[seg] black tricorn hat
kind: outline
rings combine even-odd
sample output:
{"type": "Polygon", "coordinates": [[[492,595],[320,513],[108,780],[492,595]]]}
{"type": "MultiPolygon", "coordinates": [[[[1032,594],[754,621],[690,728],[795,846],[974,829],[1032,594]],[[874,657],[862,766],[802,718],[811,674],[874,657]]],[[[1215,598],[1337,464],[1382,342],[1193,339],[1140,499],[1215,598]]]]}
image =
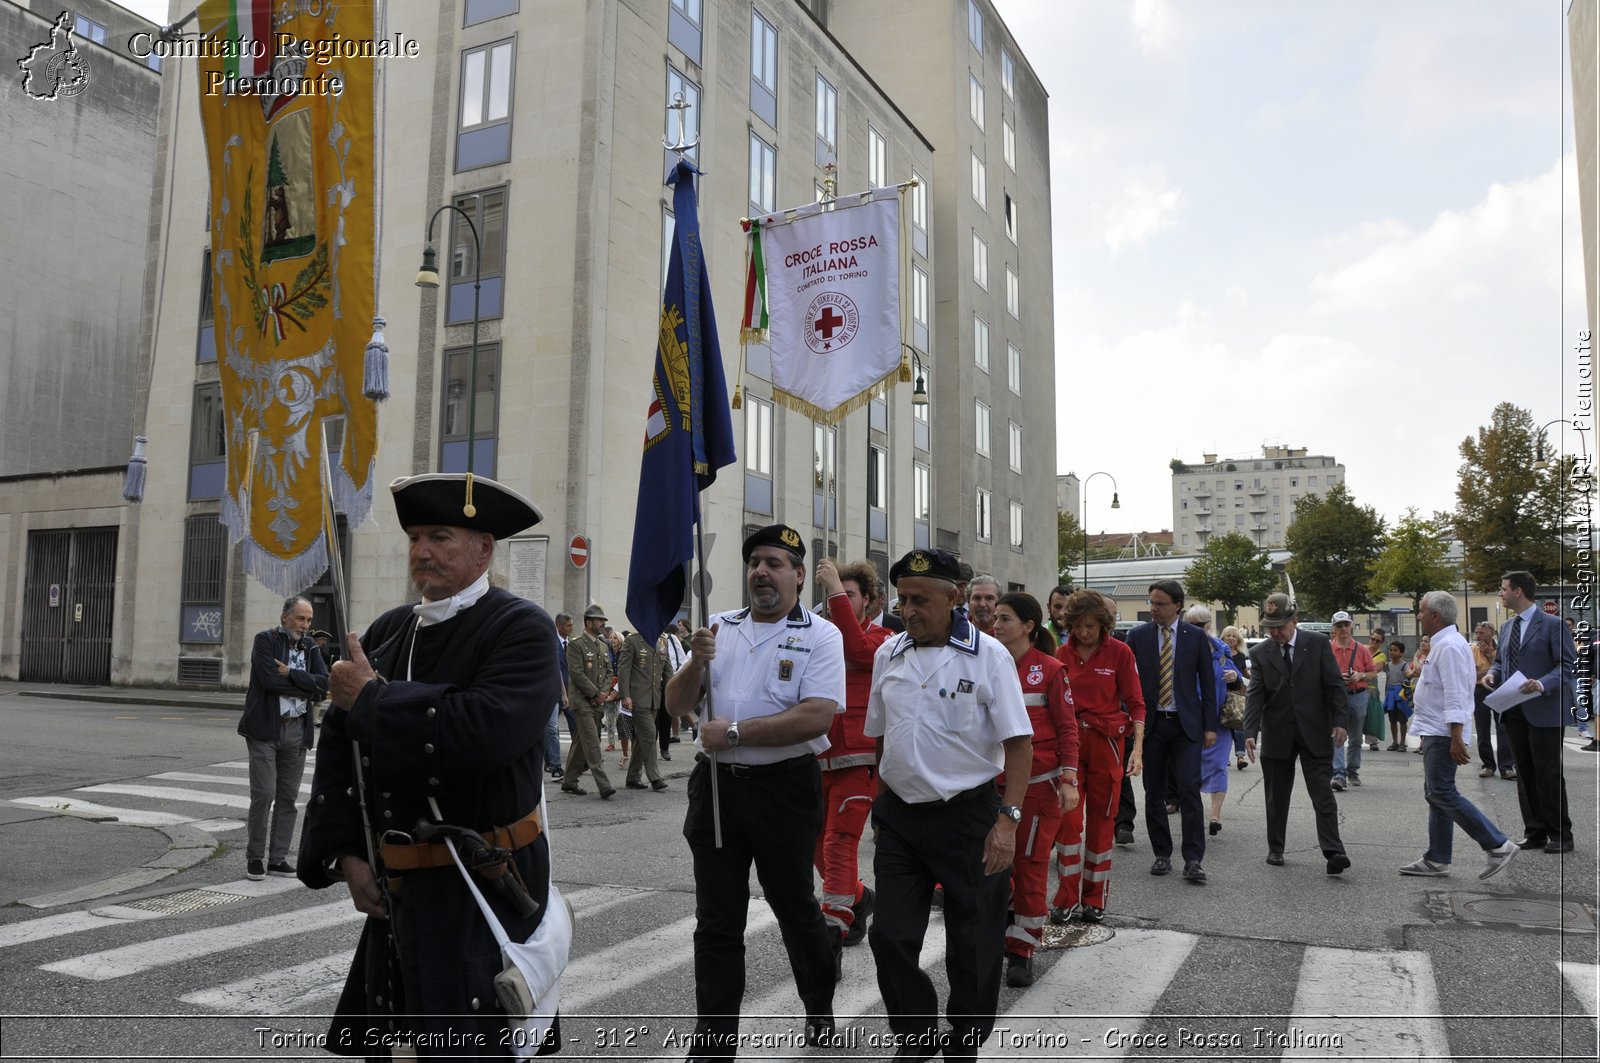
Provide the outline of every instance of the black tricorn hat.
{"type": "Polygon", "coordinates": [[[404,528],[421,525],[453,526],[491,534],[497,539],[503,539],[541,522],[542,514],[530,500],[520,493],[494,480],[465,473],[427,473],[393,480],[390,484],[400,525],[404,528]]]}
{"type": "Polygon", "coordinates": [[[891,584],[897,584],[902,578],[909,577],[931,578],[956,583],[961,578],[958,560],[949,552],[937,549],[923,550],[911,550],[891,567],[889,575],[891,584]]]}

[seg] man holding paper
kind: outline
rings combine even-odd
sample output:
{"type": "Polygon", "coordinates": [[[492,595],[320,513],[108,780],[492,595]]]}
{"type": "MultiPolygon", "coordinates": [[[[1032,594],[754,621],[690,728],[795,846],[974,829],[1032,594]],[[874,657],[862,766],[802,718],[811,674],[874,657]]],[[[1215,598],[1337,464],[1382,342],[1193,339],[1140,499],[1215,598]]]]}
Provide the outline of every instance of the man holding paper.
{"type": "Polygon", "coordinates": [[[1512,617],[1502,626],[1496,660],[1483,682],[1489,689],[1520,677],[1514,689],[1528,698],[1501,712],[1518,770],[1516,785],[1525,829],[1519,848],[1541,847],[1548,853],[1558,854],[1573,851],[1573,833],[1567,805],[1562,766],[1564,693],[1572,687],[1576,653],[1560,617],[1542,612],[1533,600],[1537,584],[1529,571],[1506,572],[1501,581],[1500,600],[1512,617]]]}

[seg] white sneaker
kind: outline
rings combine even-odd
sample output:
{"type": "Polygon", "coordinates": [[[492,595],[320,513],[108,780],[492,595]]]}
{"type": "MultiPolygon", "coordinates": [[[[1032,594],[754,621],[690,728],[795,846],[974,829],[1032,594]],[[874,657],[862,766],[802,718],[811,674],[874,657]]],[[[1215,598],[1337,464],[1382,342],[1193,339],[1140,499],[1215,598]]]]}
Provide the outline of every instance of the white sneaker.
{"type": "Polygon", "coordinates": [[[1506,866],[1519,851],[1517,844],[1508,838],[1501,846],[1486,851],[1487,861],[1485,868],[1478,875],[1480,880],[1487,879],[1499,872],[1506,866]]]}
{"type": "Polygon", "coordinates": [[[1427,877],[1442,877],[1449,874],[1449,865],[1438,865],[1425,858],[1421,858],[1413,863],[1399,868],[1399,873],[1404,876],[1427,877]]]}

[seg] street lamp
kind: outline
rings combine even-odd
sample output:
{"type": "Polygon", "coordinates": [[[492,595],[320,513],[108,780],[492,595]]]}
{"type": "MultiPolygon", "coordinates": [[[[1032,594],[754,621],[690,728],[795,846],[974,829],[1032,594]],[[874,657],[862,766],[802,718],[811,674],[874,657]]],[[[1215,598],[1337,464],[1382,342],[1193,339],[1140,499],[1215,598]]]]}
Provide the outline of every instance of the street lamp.
{"type": "Polygon", "coordinates": [[[1087,493],[1086,489],[1087,483],[1096,476],[1104,475],[1111,479],[1113,486],[1113,496],[1110,509],[1120,509],[1120,503],[1115,478],[1107,472],[1101,471],[1096,471],[1085,477],[1080,485],[1080,497],[1083,517],[1081,530],[1083,538],[1083,586],[1086,590],[1088,583],[1088,568],[1087,493]]]}
{"type": "Polygon", "coordinates": [[[913,347],[912,355],[915,371],[914,385],[912,395],[912,406],[919,409],[927,409],[929,402],[923,365],[917,352],[913,347]]]}
{"type": "MultiPolygon", "coordinates": [[[[481,243],[471,214],[453,203],[447,203],[434,211],[427,224],[425,246],[422,262],[414,284],[422,289],[437,289],[440,283],[437,268],[437,257],[433,244],[434,223],[443,211],[452,210],[461,215],[469,227],[474,247],[474,291],[472,331],[467,392],[467,474],[473,474],[476,444],[475,429],[475,417],[477,401],[477,373],[480,315],[481,285],[481,243]]],[[[475,213],[482,200],[477,193],[471,196],[475,213]]]]}

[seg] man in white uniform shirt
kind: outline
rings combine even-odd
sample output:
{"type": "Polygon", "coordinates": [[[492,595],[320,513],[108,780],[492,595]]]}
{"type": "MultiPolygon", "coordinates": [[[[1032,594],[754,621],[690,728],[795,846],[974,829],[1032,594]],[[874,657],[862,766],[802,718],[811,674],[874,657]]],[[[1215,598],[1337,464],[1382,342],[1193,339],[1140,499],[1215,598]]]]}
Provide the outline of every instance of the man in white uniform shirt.
{"type": "Polygon", "coordinates": [[[1015,835],[1032,759],[1032,730],[1012,656],[998,641],[978,631],[960,610],[958,561],[943,550],[913,550],[890,568],[907,631],[888,640],[876,654],[864,733],[877,739],[881,787],[873,809],[877,907],[869,938],[892,1031],[900,1038],[896,1058],[927,1059],[942,1052],[947,1059],[974,1059],[994,1027],[1000,984],[1015,835]],[[936,988],[918,964],[936,883],[943,885],[950,1032],[939,1033],[936,988]],[[1003,769],[1007,780],[1003,799],[993,781],[1003,769]]]}
{"type": "Polygon", "coordinates": [[[1487,864],[1477,877],[1485,879],[1501,870],[1519,850],[1477,807],[1456,790],[1455,779],[1457,767],[1470,762],[1469,745],[1474,708],[1473,689],[1476,679],[1476,667],[1469,646],[1455,626],[1458,604],[1447,591],[1430,591],[1421,598],[1417,623],[1432,642],[1428,661],[1416,684],[1410,733],[1421,738],[1424,774],[1424,792],[1429,808],[1429,845],[1422,858],[1399,869],[1402,875],[1435,877],[1447,874],[1451,861],[1454,826],[1460,826],[1487,854],[1487,864]]]}
{"type": "Polygon", "coordinates": [[[690,777],[684,833],[693,856],[696,889],[695,984],[698,1016],[689,1059],[733,1058],[737,1053],[739,1013],[745,986],[744,945],[752,861],[779,925],[806,1016],[806,1044],[817,1046],[832,1038],[835,970],[832,942],[813,888],[812,856],[823,819],[818,754],[826,750],[833,716],[846,705],[843,641],[837,629],[802,608],[799,597],[805,576],[803,540],[793,528],[777,524],[755,531],[742,545],[750,607],[717,614],[690,638],[690,658],[667,684],[667,710],[676,718],[699,713],[699,760],[690,777]],[[720,848],[714,840],[711,770],[717,771],[722,837],[720,848]]]}

